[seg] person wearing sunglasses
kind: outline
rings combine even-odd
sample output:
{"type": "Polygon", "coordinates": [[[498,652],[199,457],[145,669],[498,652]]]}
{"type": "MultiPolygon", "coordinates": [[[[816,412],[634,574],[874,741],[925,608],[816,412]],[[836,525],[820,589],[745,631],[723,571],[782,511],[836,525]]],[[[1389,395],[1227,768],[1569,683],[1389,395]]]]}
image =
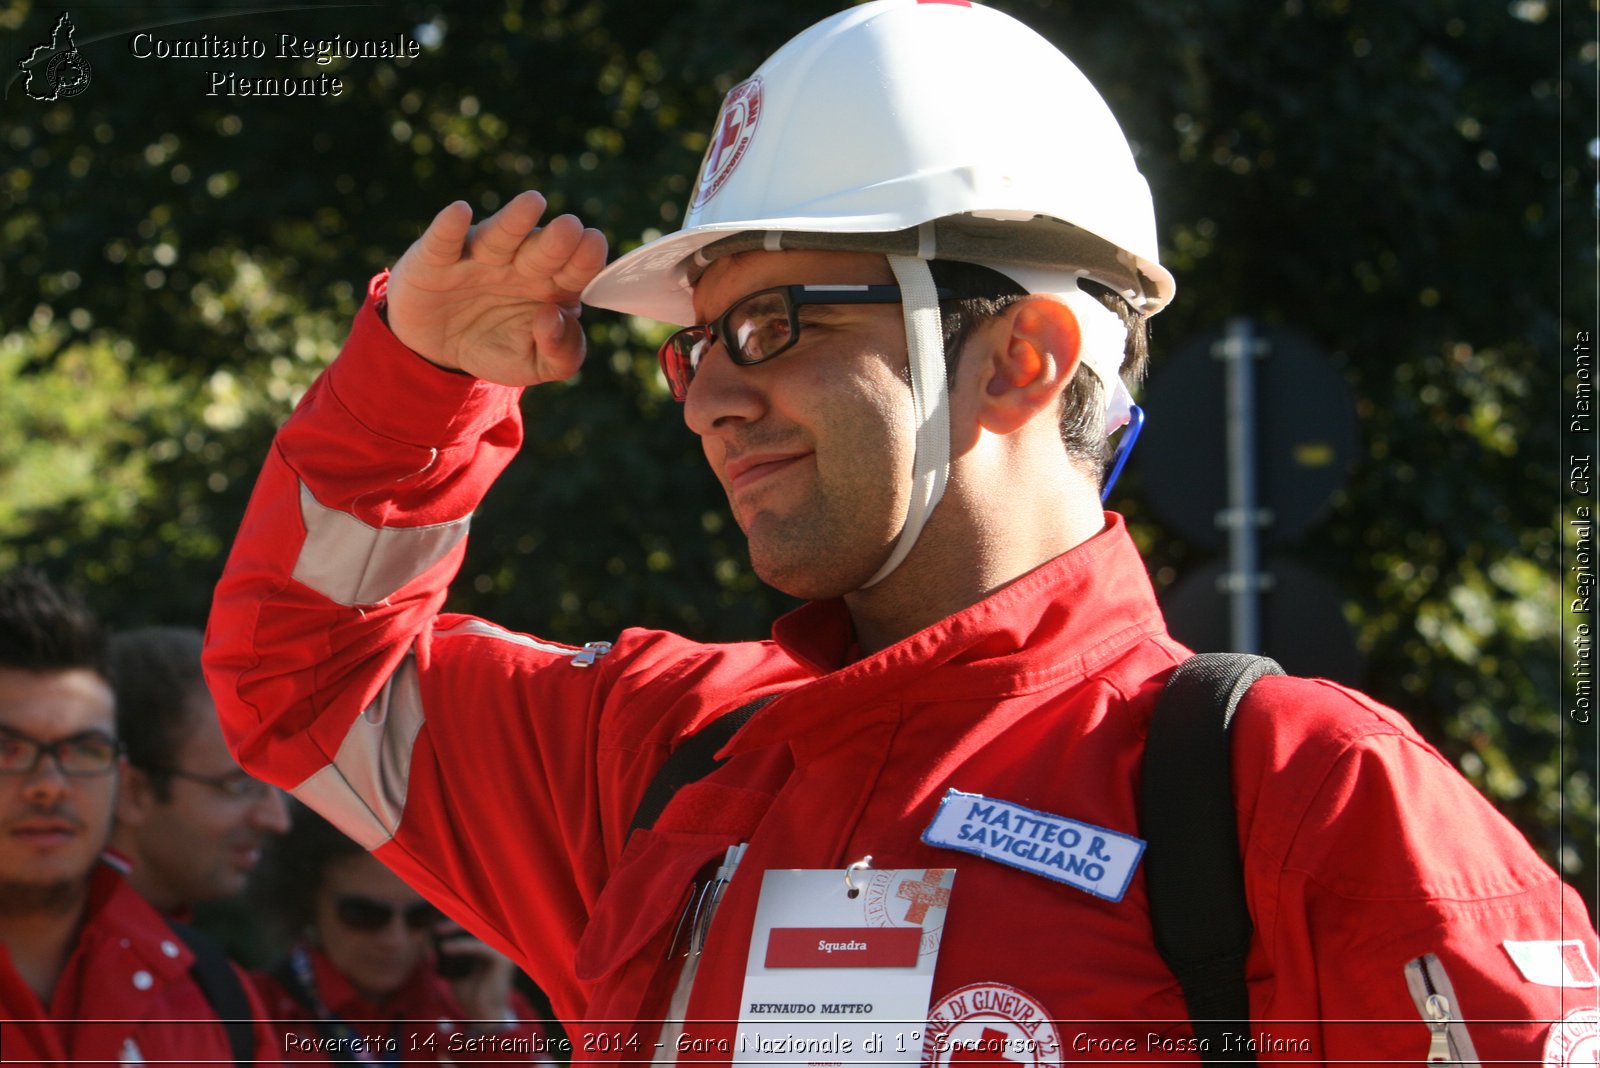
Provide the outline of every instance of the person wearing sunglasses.
{"type": "Polygon", "coordinates": [[[119,734],[126,747],[129,769],[123,785],[112,845],[131,862],[130,882],[162,912],[186,921],[195,905],[231,898],[242,892],[267,840],[288,830],[288,808],[282,791],[242,772],[228,751],[201,670],[202,634],[190,627],[145,627],[114,634],[109,645],[112,679],[116,691],[119,734]]]}
{"type": "Polygon", "coordinates": [[[217,957],[215,966],[228,969],[239,996],[234,1008],[218,1010],[195,953],[125,878],[125,865],[106,850],[125,766],[101,631],[90,610],[34,572],[19,570],[0,574],[0,1021],[0,1044],[5,1060],[44,1063],[277,1063],[275,1038],[242,974],[217,957]]]}
{"type": "Polygon", "coordinates": [[[560,1033],[551,1030],[516,984],[516,969],[506,957],[465,932],[367,852],[312,812],[297,807],[291,832],[272,843],[251,894],[277,926],[288,947],[282,958],[254,977],[261,998],[280,1030],[280,1048],[288,1060],[349,1060],[438,1062],[488,1060],[507,1063],[549,1063],[561,1054],[560,1033]]]}
{"type": "MultiPolygon", "coordinates": [[[[738,1059],[753,1028],[776,1036],[884,1011],[877,1050],[905,1061],[1231,1056],[1268,1037],[1268,1051],[1323,1061],[1537,1061],[1595,1038],[1596,936],[1581,899],[1399,713],[1328,682],[1274,676],[1257,682],[1232,719],[1233,809],[1217,817],[1244,842],[1241,877],[1256,935],[1234,962],[1258,1025],[1232,1050],[1199,1045],[1182,986],[1155,944],[1141,831],[1141,761],[1159,693],[1189,651],[1169,635],[1128,525],[1101,502],[1138,420],[1131,396],[1146,358],[1146,320],[1173,300],[1148,186],[1110,108],[1057,47],[1012,17],[968,0],[875,0],[846,8],[795,37],[725,95],[680,227],[604,265],[604,238],[525,191],[475,225],[469,204],[449,204],[371,289],[344,349],[277,434],[214,601],[207,668],[240,764],[289,788],[532,972],[590,1058],[738,1059]],[[776,621],[769,641],[710,643],[639,626],[572,647],[443,610],[476,506],[523,440],[519,390],[573,377],[585,355],[581,302],[674,326],[658,353],[670,394],[724,491],[759,578],[807,603],[776,621]],[[843,997],[840,955],[895,927],[905,955],[858,973],[843,997]]],[[[833,1061],[868,1049],[799,1051],[833,1061]]]]}

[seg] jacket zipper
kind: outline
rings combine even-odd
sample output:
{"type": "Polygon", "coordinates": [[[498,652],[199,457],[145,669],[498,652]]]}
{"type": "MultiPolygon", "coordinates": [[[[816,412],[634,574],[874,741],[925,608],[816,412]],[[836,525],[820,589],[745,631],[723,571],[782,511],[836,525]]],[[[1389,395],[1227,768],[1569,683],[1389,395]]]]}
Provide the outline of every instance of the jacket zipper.
{"type": "Polygon", "coordinates": [[[570,661],[572,667],[585,668],[592,666],[598,658],[610,652],[612,647],[611,643],[602,641],[586,642],[581,651],[575,652],[570,661]]]}
{"type": "Polygon", "coordinates": [[[1449,1064],[1470,1068],[1479,1068],[1479,1059],[1465,1024],[1459,1013],[1459,1003],[1449,978],[1437,956],[1428,954],[1411,960],[1405,967],[1405,980],[1419,1014],[1430,1030],[1430,1039],[1426,1060],[1428,1064],[1449,1064]]]}

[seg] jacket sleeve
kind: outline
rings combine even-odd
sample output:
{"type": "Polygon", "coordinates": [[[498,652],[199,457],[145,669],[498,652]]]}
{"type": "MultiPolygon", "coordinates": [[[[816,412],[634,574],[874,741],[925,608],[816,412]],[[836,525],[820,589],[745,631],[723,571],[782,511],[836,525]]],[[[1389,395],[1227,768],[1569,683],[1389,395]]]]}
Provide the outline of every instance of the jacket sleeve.
{"type": "Polygon", "coordinates": [[[354,714],[373,703],[442,606],[448,582],[459,565],[471,512],[521,443],[516,392],[432,367],[397,342],[376,313],[386,278],[376,278],[342,354],[316,381],[274,440],[218,587],[207,633],[206,668],[231,743],[246,768],[292,790],[327,770],[346,739],[354,714]]]}
{"type": "MultiPolygon", "coordinates": [[[[1457,1063],[1544,1062],[1575,1026],[1595,1037],[1596,937],[1582,900],[1533,850],[1517,830],[1397,714],[1363,696],[1325,682],[1269,678],[1252,690],[1240,716],[1296,725],[1275,734],[1247,728],[1245,752],[1236,754],[1236,776],[1250,767],[1272,769],[1270,784],[1242,827],[1259,939],[1253,970],[1273,970],[1278,991],[1316,991],[1299,1009],[1315,1009],[1318,1055],[1336,1061],[1421,1062],[1436,1048],[1457,1063]]],[[[1279,1006],[1254,1005],[1259,1020],[1284,1015],[1279,1006]]]]}
{"type": "Polygon", "coordinates": [[[465,616],[439,616],[475,508],[522,441],[517,391],[438,369],[399,344],[377,313],[386,278],[378,277],[339,357],[313,385],[274,440],[216,592],[207,634],[205,666],[224,729],[239,762],[251,773],[286,788],[363,845],[465,926],[522,964],[559,1003],[571,1007],[574,989],[543,965],[567,956],[603,875],[595,751],[606,667],[574,667],[577,649],[511,633],[465,616]]]}

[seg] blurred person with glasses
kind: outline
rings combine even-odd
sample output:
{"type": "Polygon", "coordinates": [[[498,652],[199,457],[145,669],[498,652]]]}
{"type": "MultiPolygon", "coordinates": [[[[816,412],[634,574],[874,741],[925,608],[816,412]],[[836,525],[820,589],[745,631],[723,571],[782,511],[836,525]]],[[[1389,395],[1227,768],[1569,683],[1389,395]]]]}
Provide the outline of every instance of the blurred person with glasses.
{"type": "Polygon", "coordinates": [[[212,965],[227,963],[200,957],[126,880],[122,863],[106,851],[126,771],[101,627],[88,609],[30,570],[0,574],[0,1020],[4,1020],[4,1050],[7,1060],[53,1062],[272,1063],[278,1059],[272,1033],[259,1020],[259,1003],[235,972],[238,1001],[222,1010],[214,997],[212,965]]]}
{"type": "Polygon", "coordinates": [[[288,1060],[328,1061],[330,1049],[339,1051],[338,1059],[425,1062],[492,1060],[507,1063],[547,1063],[564,1058],[562,1042],[519,988],[513,962],[456,925],[361,847],[313,813],[296,805],[289,834],[272,842],[252,892],[290,946],[285,957],[254,977],[262,1000],[281,1031],[279,1045],[288,1060]]]}
{"type": "Polygon", "coordinates": [[[117,701],[118,732],[127,748],[128,765],[112,845],[131,862],[130,882],[161,912],[185,921],[196,904],[231,898],[242,892],[268,838],[288,831],[288,812],[283,792],[242,772],[226,747],[212,700],[201,671],[202,634],[195,628],[145,627],[114,635],[110,643],[110,664],[117,701]]]}

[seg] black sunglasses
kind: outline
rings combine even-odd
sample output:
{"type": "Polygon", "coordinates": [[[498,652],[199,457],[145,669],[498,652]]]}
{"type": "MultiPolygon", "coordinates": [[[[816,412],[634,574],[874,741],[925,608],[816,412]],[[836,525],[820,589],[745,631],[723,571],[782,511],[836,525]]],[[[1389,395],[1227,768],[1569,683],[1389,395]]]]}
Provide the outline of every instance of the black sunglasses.
{"type": "MultiPolygon", "coordinates": [[[[721,341],[734,364],[749,367],[771,359],[790,349],[799,339],[801,324],[796,308],[810,304],[898,304],[902,298],[900,286],[888,284],[779,285],[752,293],[737,300],[714,322],[685,327],[671,334],[658,350],[658,359],[675,401],[683,402],[700,363],[714,342],[721,341]]],[[[942,300],[955,295],[950,290],[938,289],[937,296],[942,300]]]]}
{"type": "Polygon", "coordinates": [[[334,907],[335,915],[340,923],[351,930],[366,932],[382,930],[391,924],[397,912],[401,914],[406,927],[413,931],[429,930],[442,916],[435,907],[425,901],[402,907],[358,895],[346,895],[335,898],[334,907]]]}

